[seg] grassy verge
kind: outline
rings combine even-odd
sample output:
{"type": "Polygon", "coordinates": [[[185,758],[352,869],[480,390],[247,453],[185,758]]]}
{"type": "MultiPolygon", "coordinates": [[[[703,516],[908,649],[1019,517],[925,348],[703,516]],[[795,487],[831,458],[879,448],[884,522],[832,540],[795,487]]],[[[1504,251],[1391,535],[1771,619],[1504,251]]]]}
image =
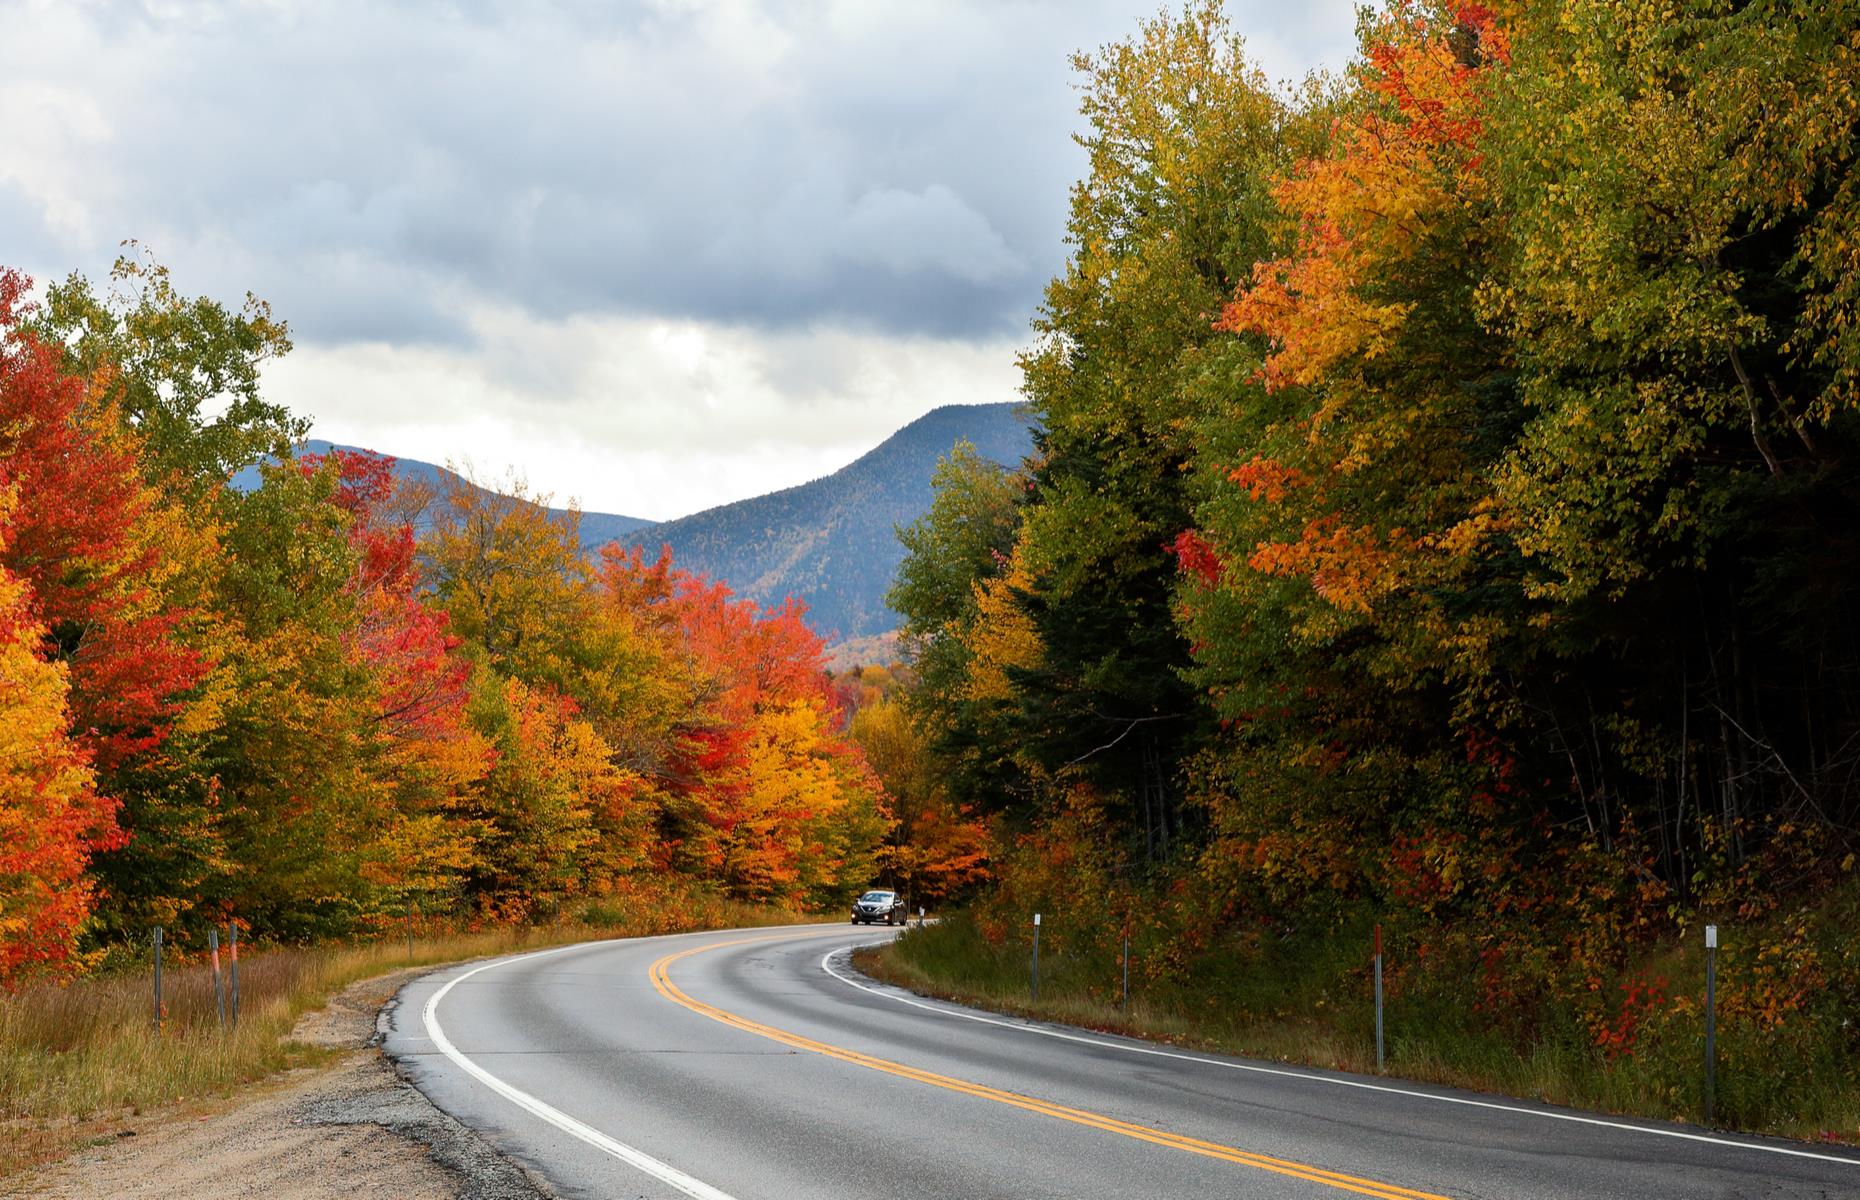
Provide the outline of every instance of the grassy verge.
{"type": "MultiPolygon", "coordinates": [[[[976,921],[960,912],[931,927],[911,930],[892,945],[859,951],[856,964],[875,977],[919,992],[981,1007],[1231,1054],[1354,1072],[1375,1070],[1373,1007],[1361,960],[1366,938],[1329,939],[1223,956],[1217,952],[1161,972],[1154,961],[1133,962],[1129,1010],[1123,1006],[1118,956],[1041,947],[1039,1001],[1030,996],[1029,945],[1012,938],[993,944],[976,921]]],[[[1387,1003],[1387,1070],[1392,1076],[1640,1117],[1696,1121],[1702,1086],[1702,1043],[1696,1007],[1676,1004],[1662,1020],[1647,1020],[1631,1054],[1608,1053],[1567,1012],[1542,1012],[1529,1031],[1484,1021],[1465,1000],[1463,979],[1420,984],[1412,977],[1387,1003]]],[[[1719,1124],[1747,1131],[1860,1145],[1860,1095],[1848,1028],[1802,1021],[1769,1029],[1721,1017],[1717,1087],[1719,1124]]],[[[1642,966],[1671,978],[1675,996],[1703,990],[1700,954],[1670,946],[1658,948],[1642,966]]]]}
{"type": "Polygon", "coordinates": [[[147,962],[67,984],[30,987],[0,999],[0,1179],[62,1156],[80,1146],[109,1141],[128,1118],[164,1115],[232,1095],[237,1088],[294,1067],[326,1061],[335,1053],[288,1040],[299,1015],[324,1006],[332,995],[352,983],[410,966],[430,966],[577,941],[806,920],[796,913],[710,900],[657,913],[590,907],[572,919],[540,928],[494,927],[476,931],[425,930],[409,944],[403,936],[356,944],[250,950],[241,955],[241,1020],[235,1028],[221,1031],[209,965],[166,958],[163,987],[166,1014],[161,1034],[153,1029],[152,979],[147,962]]]}

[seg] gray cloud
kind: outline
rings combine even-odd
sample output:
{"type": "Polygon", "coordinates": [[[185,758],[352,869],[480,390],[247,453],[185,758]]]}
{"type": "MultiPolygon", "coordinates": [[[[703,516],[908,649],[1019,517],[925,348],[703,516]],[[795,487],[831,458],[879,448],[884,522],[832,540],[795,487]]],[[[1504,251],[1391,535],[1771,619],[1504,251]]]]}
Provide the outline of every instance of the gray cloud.
{"type": "MultiPolygon", "coordinates": [[[[422,459],[468,458],[498,473],[507,465],[594,508],[665,518],[830,472],[936,404],[1012,400],[1016,351],[1045,281],[1063,267],[1067,189],[1083,168],[1068,55],[1132,35],[1155,0],[507,0],[248,0],[99,3],[82,0],[0,0],[0,261],[43,277],[106,272],[121,237],[141,238],[189,292],[236,300],[251,289],[291,322],[298,350],[267,372],[267,392],[313,422],[316,435],[422,459]]],[[[1348,58],[1353,0],[1230,0],[1230,14],[1269,73],[1285,79],[1348,58]]]]}
{"type": "MultiPolygon", "coordinates": [[[[775,329],[831,322],[901,333],[992,337],[1022,329],[1044,281],[1058,268],[1066,186],[1082,165],[1065,135],[1074,122],[1067,53],[1131,33],[1143,7],[1127,2],[798,3],[474,4],[47,4],[0,1],[11,36],[0,40],[0,73],[31,85],[40,115],[72,134],[39,138],[30,160],[50,165],[45,179],[22,167],[12,186],[37,191],[46,230],[13,229],[36,259],[89,263],[119,236],[140,236],[205,289],[266,294],[312,340],[453,343],[468,335],[458,313],[468,299],[515,305],[546,318],[593,312],[716,319],[775,329]]],[[[1259,49],[1287,74],[1348,41],[1336,18],[1318,28],[1299,7],[1262,14],[1259,49]]]]}

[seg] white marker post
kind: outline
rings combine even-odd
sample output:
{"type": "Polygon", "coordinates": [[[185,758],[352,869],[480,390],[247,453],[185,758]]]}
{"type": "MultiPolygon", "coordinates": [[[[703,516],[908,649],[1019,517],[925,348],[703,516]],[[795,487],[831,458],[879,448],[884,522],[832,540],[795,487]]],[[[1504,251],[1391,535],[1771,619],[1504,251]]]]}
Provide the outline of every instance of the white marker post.
{"type": "Polygon", "coordinates": [[[1038,996],[1038,974],[1039,940],[1041,916],[1037,911],[1033,916],[1033,936],[1031,977],[1032,985],[1031,990],[1032,1000],[1037,1002],[1038,996]]]}
{"type": "Polygon", "coordinates": [[[1714,1123],[1715,1111],[1715,958],[1718,946],[1718,931],[1716,925],[1705,925],[1705,1078],[1703,1112],[1704,1122],[1708,1127],[1714,1123]]]}

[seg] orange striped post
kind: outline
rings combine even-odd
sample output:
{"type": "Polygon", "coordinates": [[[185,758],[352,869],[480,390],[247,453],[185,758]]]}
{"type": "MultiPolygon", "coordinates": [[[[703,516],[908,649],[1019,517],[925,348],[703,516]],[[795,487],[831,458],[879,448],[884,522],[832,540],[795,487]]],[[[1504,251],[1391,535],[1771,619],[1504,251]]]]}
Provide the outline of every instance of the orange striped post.
{"type": "Polygon", "coordinates": [[[158,1035],[162,1032],[163,1024],[162,966],[164,933],[162,926],[156,925],[153,931],[153,1008],[154,1028],[158,1035]]]}
{"type": "Polygon", "coordinates": [[[231,1013],[232,1022],[236,1027],[239,1017],[239,1012],[238,933],[236,921],[229,921],[230,983],[231,1013]]]}
{"type": "Polygon", "coordinates": [[[226,1010],[223,989],[218,930],[216,926],[209,931],[209,941],[213,982],[219,1026],[223,1032],[226,1024],[226,1010]]]}

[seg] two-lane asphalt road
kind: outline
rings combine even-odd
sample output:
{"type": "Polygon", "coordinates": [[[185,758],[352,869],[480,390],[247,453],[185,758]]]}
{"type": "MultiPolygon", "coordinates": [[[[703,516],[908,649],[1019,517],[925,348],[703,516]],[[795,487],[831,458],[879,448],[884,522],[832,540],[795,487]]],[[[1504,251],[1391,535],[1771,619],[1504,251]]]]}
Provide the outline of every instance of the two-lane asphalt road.
{"type": "Polygon", "coordinates": [[[452,969],[409,984],[392,1016],[387,1048],[433,1101],[543,1175],[563,1196],[780,1198],[1269,1197],[1279,1200],[1620,1197],[1624,1200],[1860,1197],[1860,1152],[1721,1136],[1686,1127],[1611,1119],[1462,1092],[1214,1056],[979,1013],[871,983],[849,969],[845,948],[876,940],[872,930],[816,926],[584,944],[452,969]]]}

